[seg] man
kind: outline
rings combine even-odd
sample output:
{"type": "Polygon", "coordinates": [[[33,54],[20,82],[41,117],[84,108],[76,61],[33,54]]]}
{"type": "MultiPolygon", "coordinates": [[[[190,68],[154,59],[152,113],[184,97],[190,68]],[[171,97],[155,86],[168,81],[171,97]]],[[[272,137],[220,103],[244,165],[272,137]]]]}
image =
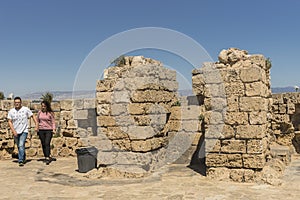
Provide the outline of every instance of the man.
{"type": "Polygon", "coordinates": [[[29,122],[28,118],[33,118],[35,124],[35,128],[37,132],[38,126],[38,124],[36,118],[28,107],[22,106],[22,101],[20,97],[15,97],[14,100],[14,105],[15,107],[11,109],[8,113],[8,123],[12,133],[13,133],[15,142],[17,144],[18,148],[18,160],[19,166],[23,166],[26,162],[25,143],[28,133],[29,122]]]}

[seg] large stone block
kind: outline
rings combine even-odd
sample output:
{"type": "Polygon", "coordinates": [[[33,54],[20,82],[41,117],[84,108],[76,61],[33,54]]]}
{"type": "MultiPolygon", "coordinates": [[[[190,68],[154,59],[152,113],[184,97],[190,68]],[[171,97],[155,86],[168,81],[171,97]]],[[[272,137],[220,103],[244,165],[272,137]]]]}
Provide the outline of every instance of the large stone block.
{"type": "Polygon", "coordinates": [[[240,125],[236,127],[236,138],[241,139],[261,139],[266,136],[267,132],[267,130],[266,125],[240,125]]]}
{"type": "Polygon", "coordinates": [[[252,154],[243,154],[243,164],[245,168],[257,169],[261,169],[265,166],[266,160],[265,155],[263,154],[256,155],[252,154]]]}
{"type": "Polygon", "coordinates": [[[224,153],[246,153],[246,141],[244,140],[222,140],[221,143],[221,151],[224,153]]]}
{"type": "Polygon", "coordinates": [[[244,125],[248,124],[248,113],[246,112],[226,112],[224,120],[225,124],[234,125],[244,125]]]}
{"type": "Polygon", "coordinates": [[[240,100],[240,110],[243,111],[247,112],[258,111],[268,111],[268,103],[267,99],[260,97],[241,97],[240,100]]]}
{"type": "Polygon", "coordinates": [[[262,81],[262,71],[264,70],[259,67],[254,66],[250,68],[244,68],[240,69],[240,74],[241,80],[245,83],[249,83],[258,81],[262,81]]]}

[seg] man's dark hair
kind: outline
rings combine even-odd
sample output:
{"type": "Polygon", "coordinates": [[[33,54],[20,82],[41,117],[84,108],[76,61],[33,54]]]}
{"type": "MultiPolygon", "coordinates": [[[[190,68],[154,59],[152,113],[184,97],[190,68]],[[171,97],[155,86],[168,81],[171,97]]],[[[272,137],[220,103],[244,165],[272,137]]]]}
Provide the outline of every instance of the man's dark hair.
{"type": "Polygon", "coordinates": [[[18,100],[22,101],[21,97],[18,96],[14,98],[14,102],[16,100],[18,100]]]}

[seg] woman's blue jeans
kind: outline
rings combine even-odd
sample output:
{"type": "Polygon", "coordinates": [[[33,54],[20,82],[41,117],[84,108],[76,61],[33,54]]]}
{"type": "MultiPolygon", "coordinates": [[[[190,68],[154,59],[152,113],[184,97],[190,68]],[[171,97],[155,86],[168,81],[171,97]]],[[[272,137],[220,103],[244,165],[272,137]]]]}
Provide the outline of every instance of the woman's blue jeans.
{"type": "Polygon", "coordinates": [[[26,159],[25,147],[25,143],[28,133],[26,132],[22,132],[24,133],[18,134],[18,135],[14,137],[15,143],[17,144],[18,150],[18,162],[21,163],[19,162],[24,162],[26,159]]]}

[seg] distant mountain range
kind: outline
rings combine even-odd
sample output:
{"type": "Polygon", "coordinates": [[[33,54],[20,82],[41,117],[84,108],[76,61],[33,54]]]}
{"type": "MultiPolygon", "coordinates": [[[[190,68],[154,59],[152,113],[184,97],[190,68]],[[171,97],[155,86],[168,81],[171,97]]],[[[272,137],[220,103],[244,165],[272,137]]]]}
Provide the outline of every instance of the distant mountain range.
{"type": "MultiPolygon", "coordinates": [[[[75,98],[73,99],[88,98],[95,98],[95,91],[77,91],[73,93],[73,91],[51,91],[49,92],[53,94],[53,99],[56,100],[70,99],[75,98]]],[[[294,87],[290,86],[286,87],[277,87],[271,88],[272,93],[280,93],[295,92],[295,91],[294,87]]],[[[33,92],[35,93],[26,94],[21,96],[23,100],[24,99],[35,100],[40,100],[42,96],[45,92],[33,92]]],[[[191,90],[179,90],[179,94],[182,96],[192,96],[193,94],[191,90]]]]}
{"type": "Polygon", "coordinates": [[[294,87],[290,86],[286,87],[277,87],[271,88],[272,93],[285,93],[292,92],[296,92],[294,87]]]}

